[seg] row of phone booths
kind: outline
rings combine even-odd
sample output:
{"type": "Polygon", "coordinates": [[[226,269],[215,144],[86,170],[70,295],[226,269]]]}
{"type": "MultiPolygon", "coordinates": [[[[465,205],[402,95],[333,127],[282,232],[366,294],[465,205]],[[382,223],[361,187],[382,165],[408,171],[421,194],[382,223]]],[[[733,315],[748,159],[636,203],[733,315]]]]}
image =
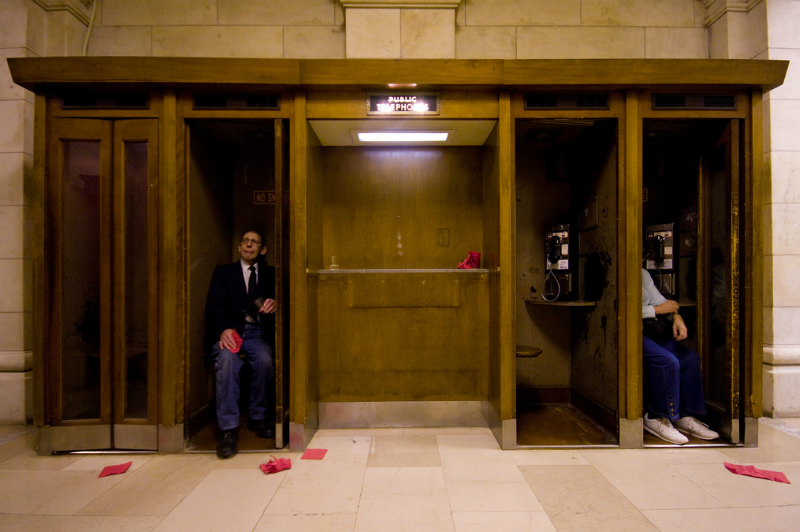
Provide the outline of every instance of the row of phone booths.
{"type": "Polygon", "coordinates": [[[204,344],[203,310],[213,267],[238,259],[237,246],[243,232],[256,228],[266,236],[267,263],[276,267],[275,388],[276,439],[241,438],[240,450],[303,449],[319,428],[489,427],[503,449],[534,447],[643,447],[665,443],[642,435],[641,269],[648,269],[661,292],[678,301],[691,335],[686,341],[702,355],[709,423],[721,439],[689,445],[756,445],[761,405],[762,295],[763,93],[783,82],[786,61],[688,60],[505,61],[281,60],[134,58],[9,58],[13,81],[35,93],[35,165],[30,185],[34,316],[34,415],[41,453],[115,449],[202,453],[214,449],[213,378],[204,344]],[[462,268],[470,252],[481,253],[477,267],[462,268]]]}

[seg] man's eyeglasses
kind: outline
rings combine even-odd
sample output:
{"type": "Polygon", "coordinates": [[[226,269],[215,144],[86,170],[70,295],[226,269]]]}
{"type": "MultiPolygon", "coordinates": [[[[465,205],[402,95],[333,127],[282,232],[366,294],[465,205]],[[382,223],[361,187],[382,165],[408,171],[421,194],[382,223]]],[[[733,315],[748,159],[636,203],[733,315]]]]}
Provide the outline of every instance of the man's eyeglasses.
{"type": "Polygon", "coordinates": [[[251,243],[256,246],[258,246],[262,244],[263,243],[259,240],[255,239],[243,238],[241,242],[242,245],[246,245],[251,243]]]}

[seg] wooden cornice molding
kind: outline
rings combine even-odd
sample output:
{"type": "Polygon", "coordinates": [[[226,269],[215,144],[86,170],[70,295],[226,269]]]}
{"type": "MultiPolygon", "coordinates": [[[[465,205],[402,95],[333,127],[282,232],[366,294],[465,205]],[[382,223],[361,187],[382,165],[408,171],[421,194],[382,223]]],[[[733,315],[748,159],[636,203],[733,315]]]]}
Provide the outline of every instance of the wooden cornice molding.
{"type": "Polygon", "coordinates": [[[748,12],[764,0],[705,0],[705,4],[706,16],[704,22],[705,27],[709,27],[721,17],[730,12],[748,12]]]}
{"type": "Polygon", "coordinates": [[[456,9],[462,0],[342,0],[341,3],[345,9],[352,8],[362,8],[381,9],[386,8],[419,9],[456,9]]]}
{"type": "Polygon", "coordinates": [[[783,84],[789,61],[714,59],[640,59],[448,60],[358,59],[324,60],[221,58],[135,57],[43,57],[39,58],[9,58],[8,63],[14,82],[30,90],[41,91],[53,86],[145,86],[149,87],[236,86],[283,88],[340,89],[344,87],[377,89],[388,87],[389,83],[416,84],[419,89],[426,87],[455,87],[492,89],[530,87],[561,87],[636,88],[682,86],[771,89],[783,84]]]}

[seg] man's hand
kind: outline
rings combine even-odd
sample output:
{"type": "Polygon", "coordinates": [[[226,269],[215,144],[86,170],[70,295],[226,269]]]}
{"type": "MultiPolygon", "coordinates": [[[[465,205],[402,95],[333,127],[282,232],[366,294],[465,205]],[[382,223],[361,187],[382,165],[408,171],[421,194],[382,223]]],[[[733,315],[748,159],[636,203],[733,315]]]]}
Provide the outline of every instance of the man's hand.
{"type": "Polygon", "coordinates": [[[654,306],[655,314],[673,314],[678,312],[679,306],[677,302],[672,300],[668,300],[663,303],[654,306]]]}
{"type": "Polygon", "coordinates": [[[673,316],[673,335],[676,341],[680,341],[688,337],[688,333],[687,328],[682,318],[679,314],[675,313],[673,316]]]}
{"type": "Polygon", "coordinates": [[[276,303],[274,299],[266,299],[264,303],[258,311],[260,313],[274,313],[276,309],[276,303]]]}
{"type": "Polygon", "coordinates": [[[225,329],[220,336],[220,342],[219,344],[221,348],[231,350],[231,351],[236,348],[236,343],[234,340],[233,335],[234,329],[225,329]]]}

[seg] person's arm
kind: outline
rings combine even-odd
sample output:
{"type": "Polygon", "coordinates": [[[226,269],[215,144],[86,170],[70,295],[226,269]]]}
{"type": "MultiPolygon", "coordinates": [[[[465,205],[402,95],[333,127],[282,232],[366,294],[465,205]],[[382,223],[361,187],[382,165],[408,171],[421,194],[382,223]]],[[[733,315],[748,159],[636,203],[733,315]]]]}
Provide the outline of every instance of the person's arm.
{"type": "Polygon", "coordinates": [[[222,348],[235,349],[236,344],[232,335],[234,330],[234,326],[228,322],[226,315],[226,307],[225,300],[227,289],[225,278],[225,266],[217,266],[214,271],[212,277],[207,298],[206,307],[207,333],[211,338],[209,344],[218,342],[222,348]]]}
{"type": "Polygon", "coordinates": [[[643,303],[642,310],[642,319],[655,318],[657,314],[666,314],[676,312],[678,307],[677,303],[673,301],[668,301],[657,289],[650,275],[646,270],[642,269],[642,299],[643,303]],[[674,310],[668,310],[674,305],[674,310]]]}

